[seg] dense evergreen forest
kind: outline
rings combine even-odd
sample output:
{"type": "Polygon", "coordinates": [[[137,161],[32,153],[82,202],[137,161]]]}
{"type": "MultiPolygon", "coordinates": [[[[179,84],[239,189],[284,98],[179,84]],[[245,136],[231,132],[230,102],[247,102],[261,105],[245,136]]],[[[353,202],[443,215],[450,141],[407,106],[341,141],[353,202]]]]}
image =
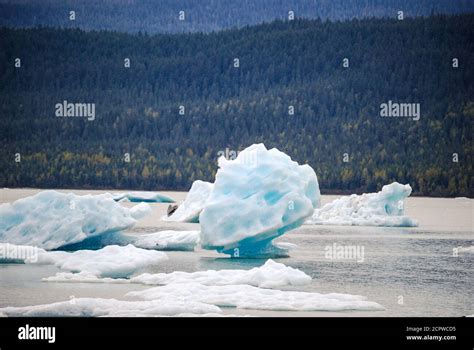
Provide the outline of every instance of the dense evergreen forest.
{"type": "Polygon", "coordinates": [[[474,14],[397,20],[373,19],[332,22],[313,20],[277,21],[257,26],[214,33],[139,35],[111,32],[86,32],[76,29],[0,29],[0,136],[2,141],[0,187],[82,188],[187,189],[195,179],[213,181],[219,151],[230,155],[258,141],[280,149],[300,163],[308,163],[315,169],[323,192],[340,190],[349,192],[374,191],[393,181],[411,184],[416,194],[438,196],[474,196],[472,126],[474,111],[474,14]],[[389,101],[420,104],[420,119],[380,116],[380,105],[389,101]],[[76,103],[95,103],[95,119],[56,116],[55,105],[64,101],[76,103]]]}
{"type": "Polygon", "coordinates": [[[202,31],[206,32],[228,28],[259,24],[277,19],[288,19],[289,11],[293,11],[298,18],[340,20],[371,17],[383,17],[396,18],[399,11],[403,11],[404,15],[409,17],[439,14],[474,13],[474,0],[40,0],[0,0],[0,25],[11,27],[73,27],[85,30],[111,30],[136,33],[140,31],[150,33],[202,31]],[[74,18],[70,17],[70,11],[74,11],[74,18]],[[180,11],[184,12],[181,18],[180,11]]]}

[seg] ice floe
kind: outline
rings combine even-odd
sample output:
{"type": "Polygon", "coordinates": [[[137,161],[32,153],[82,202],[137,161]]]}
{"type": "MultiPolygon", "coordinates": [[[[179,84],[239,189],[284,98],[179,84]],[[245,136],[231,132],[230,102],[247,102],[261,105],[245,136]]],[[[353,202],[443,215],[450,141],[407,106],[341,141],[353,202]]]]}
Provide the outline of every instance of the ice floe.
{"type": "Polygon", "coordinates": [[[203,210],[211,192],[213,187],[212,183],[197,180],[192,184],[191,188],[184,201],[180,204],[175,212],[170,216],[166,216],[162,219],[166,221],[183,222],[192,222],[196,223],[199,222],[199,216],[202,210],[203,210]]]}
{"type": "Polygon", "coordinates": [[[460,247],[456,248],[456,249],[458,253],[469,253],[474,254],[474,246],[469,246],[471,247],[460,247]]]}
{"type": "Polygon", "coordinates": [[[396,182],[389,185],[383,186],[382,190],[376,193],[357,195],[345,196],[335,200],[314,211],[311,219],[305,224],[332,225],[380,226],[414,227],[418,225],[416,220],[404,215],[404,200],[410,195],[412,190],[409,184],[403,185],[396,182]]]}
{"type": "Polygon", "coordinates": [[[142,202],[159,203],[174,203],[175,201],[174,199],[166,195],[155,192],[137,191],[132,192],[120,193],[112,193],[112,198],[116,201],[142,202]]]}
{"type": "Polygon", "coordinates": [[[320,193],[317,178],[313,169],[307,165],[300,166],[284,153],[276,149],[267,150],[263,144],[255,144],[240,152],[235,160],[228,160],[224,157],[219,157],[219,165],[213,189],[199,218],[201,226],[201,244],[203,248],[210,249],[236,257],[268,257],[287,256],[287,250],[272,244],[273,239],[299,226],[312,215],[320,200],[320,193]]]}
{"type": "Polygon", "coordinates": [[[75,273],[61,272],[42,280],[49,282],[111,283],[133,283],[149,285],[185,284],[193,282],[205,285],[226,285],[245,284],[263,288],[277,288],[289,286],[301,286],[311,284],[311,277],[301,271],[269,259],[264,265],[247,270],[232,269],[226,270],[211,270],[192,272],[187,272],[177,271],[169,273],[144,273],[129,279],[123,279],[101,278],[96,275],[88,273],[75,273]]]}
{"type": "Polygon", "coordinates": [[[65,193],[49,190],[40,192],[33,196],[20,199],[12,203],[2,204],[0,208],[0,242],[40,247],[49,250],[76,243],[92,237],[129,228],[133,226],[139,219],[151,211],[147,203],[142,203],[130,209],[123,207],[112,199],[109,194],[80,196],[70,193],[65,193]]]}
{"type": "Polygon", "coordinates": [[[60,316],[67,317],[142,317],[165,316],[180,316],[184,315],[201,316],[217,315],[222,313],[220,308],[207,303],[179,300],[167,300],[165,303],[159,300],[147,301],[128,301],[112,299],[94,298],[76,298],[71,300],[47,304],[22,307],[8,307],[0,308],[0,316],[13,317],[56,317],[60,316]]]}
{"type": "Polygon", "coordinates": [[[147,249],[163,250],[186,251],[193,251],[199,241],[200,231],[177,231],[167,230],[154,233],[135,235],[122,235],[132,244],[137,247],[147,249]]]}
{"type": "Polygon", "coordinates": [[[306,285],[311,283],[311,277],[301,271],[269,259],[263,266],[253,268],[249,270],[212,270],[193,272],[191,273],[178,271],[170,273],[147,274],[147,273],[131,278],[131,283],[138,283],[150,285],[163,285],[194,282],[205,285],[230,285],[243,284],[255,286],[263,288],[274,288],[286,286],[297,286],[306,285]]]}
{"type": "MultiPolygon", "coordinates": [[[[151,265],[155,265],[162,261],[167,259],[167,255],[162,252],[137,248],[133,245],[121,246],[107,246],[99,250],[81,250],[73,252],[57,251],[47,251],[33,247],[29,247],[28,254],[25,254],[20,260],[27,264],[52,264],[62,269],[76,273],[82,273],[88,276],[120,278],[118,277],[128,277],[140,269],[151,265]]],[[[0,245],[0,251],[8,249],[10,257],[14,256],[12,252],[18,251],[24,247],[9,245],[3,250],[0,245]]]]}
{"type": "MultiPolygon", "coordinates": [[[[311,283],[311,277],[299,270],[268,260],[263,266],[247,270],[212,270],[196,272],[178,272],[151,274],[145,273],[129,279],[104,277],[104,270],[108,276],[116,275],[114,265],[97,268],[85,264],[84,256],[77,262],[69,259],[68,264],[80,267],[77,273],[63,272],[42,280],[52,282],[130,283],[136,283],[161,286],[138,291],[129,292],[125,296],[140,299],[142,301],[121,301],[112,299],[80,298],[65,302],[25,307],[9,307],[0,309],[0,315],[11,316],[111,316],[119,317],[152,316],[219,315],[222,311],[219,307],[231,307],[243,309],[288,311],[339,311],[358,310],[375,311],[385,309],[376,302],[369,301],[363,296],[336,293],[324,294],[308,292],[281,290],[271,288],[304,286],[311,283]]],[[[40,256],[39,262],[54,263],[62,268],[73,269],[73,267],[63,263],[61,255],[56,262],[55,253],[69,254],[71,256],[80,252],[71,253],[61,252],[44,252],[47,257],[52,257],[52,262],[40,256]]],[[[101,260],[88,256],[100,266],[101,260]]],[[[150,250],[146,252],[161,253],[150,250]]]]}
{"type": "Polygon", "coordinates": [[[375,302],[367,301],[365,297],[356,295],[334,293],[322,294],[309,292],[287,291],[272,289],[265,289],[247,285],[208,286],[197,283],[182,284],[178,283],[139,291],[130,292],[126,295],[148,300],[155,300],[163,302],[182,300],[188,302],[196,302],[209,304],[221,307],[233,307],[243,309],[288,311],[337,311],[358,310],[373,311],[384,310],[383,306],[375,302]]]}

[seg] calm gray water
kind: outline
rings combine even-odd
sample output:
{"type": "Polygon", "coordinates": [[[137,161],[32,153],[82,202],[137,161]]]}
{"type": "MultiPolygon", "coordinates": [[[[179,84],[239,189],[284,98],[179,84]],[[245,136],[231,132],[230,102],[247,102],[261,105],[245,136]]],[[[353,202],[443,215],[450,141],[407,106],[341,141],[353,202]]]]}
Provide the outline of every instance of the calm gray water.
{"type": "MultiPolygon", "coordinates": [[[[474,314],[474,253],[453,254],[453,248],[474,246],[473,221],[473,200],[450,199],[412,198],[407,201],[407,214],[420,220],[420,228],[347,227],[337,226],[304,226],[283,236],[278,240],[297,244],[297,248],[291,252],[291,257],[275,260],[304,271],[313,278],[312,284],[297,290],[314,291],[324,293],[335,292],[364,295],[386,307],[387,311],[371,312],[274,312],[230,309],[225,311],[233,314],[275,316],[461,316],[474,314]],[[353,259],[330,259],[325,254],[325,247],[337,245],[364,247],[364,261],[353,259]]],[[[69,283],[53,283],[41,282],[41,278],[53,275],[60,270],[51,266],[17,265],[0,265],[0,306],[19,306],[49,303],[68,299],[72,297],[97,297],[123,299],[127,291],[149,288],[138,285],[69,283]]],[[[193,271],[212,269],[249,269],[263,264],[266,260],[254,259],[229,259],[208,251],[200,250],[194,252],[168,252],[170,260],[142,271],[151,272],[193,271]]],[[[151,232],[166,229],[198,229],[196,224],[169,224],[159,220],[166,206],[155,203],[153,216],[140,223],[132,232],[151,232]]]]}

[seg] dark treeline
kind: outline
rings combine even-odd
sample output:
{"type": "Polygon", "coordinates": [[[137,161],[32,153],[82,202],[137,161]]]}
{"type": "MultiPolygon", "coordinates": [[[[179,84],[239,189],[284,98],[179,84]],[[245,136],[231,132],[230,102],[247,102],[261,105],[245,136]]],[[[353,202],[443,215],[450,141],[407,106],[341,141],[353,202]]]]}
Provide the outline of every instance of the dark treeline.
{"type": "Polygon", "coordinates": [[[0,158],[0,187],[85,188],[188,189],[195,179],[213,181],[218,153],[238,151],[254,143],[263,142],[269,147],[277,147],[299,162],[310,164],[316,171],[323,191],[374,191],[393,181],[411,184],[416,194],[439,196],[473,196],[472,145],[472,122],[474,115],[474,34],[474,15],[409,19],[403,21],[374,19],[332,23],[315,20],[278,21],[258,26],[209,34],[147,35],[51,29],[0,29],[0,134],[3,146],[0,158]],[[380,117],[380,104],[390,101],[421,104],[420,120],[380,117]],[[96,117],[92,122],[82,117],[55,117],[55,105],[65,100],[75,103],[95,103],[96,117]],[[15,58],[21,58],[21,68],[15,68],[15,58]],[[130,68],[124,68],[124,58],[130,58],[130,68]],[[343,68],[343,58],[349,58],[349,68],[343,68]],[[239,59],[240,67],[234,68],[234,57],[239,59]],[[458,58],[459,68],[453,67],[453,58],[458,58]],[[294,115],[289,114],[289,106],[294,106],[294,115]],[[179,105],[184,106],[184,115],[180,114],[179,105]]]}
{"type": "Polygon", "coordinates": [[[474,0],[98,0],[0,0],[0,25],[11,27],[73,27],[85,30],[111,30],[136,33],[140,31],[150,33],[202,31],[206,32],[228,28],[259,24],[277,19],[287,19],[290,10],[298,17],[312,19],[346,20],[355,18],[382,17],[396,18],[399,11],[403,11],[405,17],[428,16],[434,14],[458,14],[474,11],[474,0]],[[70,20],[70,10],[75,12],[74,20],[70,20]],[[184,11],[184,17],[179,17],[180,11],[184,11]]]}

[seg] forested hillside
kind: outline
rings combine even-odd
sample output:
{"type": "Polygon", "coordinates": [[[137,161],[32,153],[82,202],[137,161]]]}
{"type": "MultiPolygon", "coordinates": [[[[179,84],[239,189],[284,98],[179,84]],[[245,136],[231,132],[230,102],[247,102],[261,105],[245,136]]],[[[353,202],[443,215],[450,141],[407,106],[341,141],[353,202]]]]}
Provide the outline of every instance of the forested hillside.
{"type": "Polygon", "coordinates": [[[76,28],[87,30],[110,30],[136,33],[140,31],[150,33],[202,31],[206,32],[228,28],[259,24],[277,19],[288,19],[289,11],[299,18],[339,20],[345,20],[354,18],[383,17],[396,18],[399,10],[409,17],[437,14],[454,14],[474,12],[474,0],[268,0],[40,0],[0,0],[0,25],[11,27],[34,27],[38,26],[76,28]],[[74,17],[69,15],[74,10],[74,17]]]}
{"type": "Polygon", "coordinates": [[[0,136],[2,141],[0,186],[13,187],[84,188],[187,189],[195,179],[213,181],[218,152],[239,151],[253,143],[264,142],[267,147],[277,147],[299,162],[309,164],[316,170],[322,190],[374,191],[392,181],[410,183],[418,195],[474,196],[472,122],[474,115],[474,15],[397,20],[375,19],[329,22],[313,20],[278,21],[258,26],[207,34],[137,35],[109,32],[87,32],[69,29],[0,29],[0,136]],[[389,101],[420,103],[420,119],[380,117],[380,105],[389,101]],[[64,101],[75,103],[95,103],[95,119],[55,116],[55,105],[64,101]],[[15,67],[15,58],[21,58],[21,67],[15,67]],[[130,58],[130,68],[125,67],[125,58],[130,58]]]}

